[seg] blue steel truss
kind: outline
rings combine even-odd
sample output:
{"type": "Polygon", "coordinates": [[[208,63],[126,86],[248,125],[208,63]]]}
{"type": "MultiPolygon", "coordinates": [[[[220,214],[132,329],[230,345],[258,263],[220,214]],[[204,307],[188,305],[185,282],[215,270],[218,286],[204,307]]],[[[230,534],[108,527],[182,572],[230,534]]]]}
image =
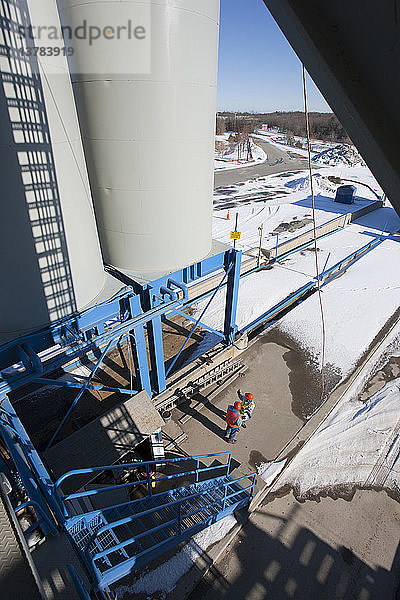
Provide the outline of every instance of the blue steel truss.
{"type": "Polygon", "coordinates": [[[166,370],[163,348],[162,319],[183,311],[188,302],[188,284],[221,271],[224,275],[214,294],[224,285],[226,292],[225,323],[223,332],[217,332],[216,343],[222,340],[227,344],[231,344],[237,328],[235,322],[241,258],[241,253],[230,248],[195,264],[145,284],[141,284],[112,269],[107,269],[125,285],[115,296],[103,302],[39,330],[14,340],[0,347],[0,435],[12,458],[29,498],[28,505],[35,508],[38,518],[38,524],[45,533],[55,533],[65,520],[62,503],[55,489],[55,485],[9,399],[8,394],[28,384],[63,386],[77,389],[77,394],[58,426],[48,445],[55,443],[66,421],[86,390],[94,389],[132,395],[144,389],[151,396],[166,390],[167,378],[197,326],[201,324],[201,319],[197,320],[177,356],[166,370]],[[105,356],[123,340],[130,344],[135,369],[136,389],[104,386],[92,381],[105,356]],[[75,381],[62,381],[51,376],[59,369],[72,372],[86,355],[96,363],[90,375],[83,382],[74,374],[75,381]]]}
{"type": "MultiPolygon", "coordinates": [[[[32,382],[45,383],[48,375],[60,368],[66,371],[73,370],[83,356],[97,357],[96,367],[77,397],[75,404],[86,389],[101,389],[126,393],[125,388],[113,388],[91,384],[91,380],[105,355],[123,339],[130,339],[137,380],[136,390],[129,390],[129,394],[144,389],[151,395],[161,393],[166,387],[166,374],[162,338],[162,318],[184,308],[188,300],[188,284],[219,271],[225,271],[227,294],[224,331],[219,333],[228,344],[232,342],[236,327],[235,320],[241,258],[241,252],[231,249],[219,253],[195,264],[145,284],[140,284],[114,269],[107,269],[127,285],[115,297],[49,326],[14,340],[0,347],[0,400],[6,394],[32,382]],[[147,344],[146,339],[145,327],[147,331],[147,344]]],[[[58,382],[56,385],[83,387],[79,382],[58,382]]]]}

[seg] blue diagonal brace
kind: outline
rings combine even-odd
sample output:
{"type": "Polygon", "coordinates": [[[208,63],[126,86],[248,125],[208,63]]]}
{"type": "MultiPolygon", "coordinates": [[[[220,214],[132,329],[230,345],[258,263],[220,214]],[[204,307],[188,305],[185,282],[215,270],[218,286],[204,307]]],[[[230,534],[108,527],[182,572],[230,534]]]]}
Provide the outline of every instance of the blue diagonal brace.
{"type": "Polygon", "coordinates": [[[97,370],[101,364],[109,349],[112,343],[115,339],[115,337],[111,338],[106,346],[102,352],[100,357],[97,362],[93,370],[87,379],[68,410],[50,441],[46,448],[46,450],[52,445],[71,413],[74,408],[86,390],[97,370]]]}
{"type": "Polygon", "coordinates": [[[220,289],[229,275],[233,268],[234,264],[227,265],[226,271],[222,279],[215,290],[213,292],[211,297],[201,313],[199,317],[195,322],[185,341],[178,352],[169,366],[167,370],[166,376],[168,376],[171,372],[192,336],[199,325],[203,317],[220,289]]]}
{"type": "MultiPolygon", "coordinates": [[[[81,389],[83,383],[79,382],[74,382],[63,380],[57,380],[46,378],[38,378],[33,381],[39,384],[52,386],[59,387],[63,387],[76,388],[81,389]]],[[[86,389],[106,392],[110,392],[119,393],[127,395],[131,395],[137,391],[125,388],[115,387],[93,384],[89,384],[86,389]]]]}
{"type": "Polygon", "coordinates": [[[185,318],[193,322],[198,324],[201,328],[205,329],[213,333],[219,337],[224,338],[224,334],[220,331],[213,328],[200,321],[200,322],[196,319],[190,315],[189,315],[182,310],[175,310],[175,313],[180,315],[185,318]]]}

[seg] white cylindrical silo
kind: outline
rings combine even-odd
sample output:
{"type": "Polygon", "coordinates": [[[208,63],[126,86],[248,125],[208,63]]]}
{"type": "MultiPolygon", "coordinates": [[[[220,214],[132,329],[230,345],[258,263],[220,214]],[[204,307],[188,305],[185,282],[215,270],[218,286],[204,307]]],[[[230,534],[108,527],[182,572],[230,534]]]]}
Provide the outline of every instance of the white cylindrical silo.
{"type": "Polygon", "coordinates": [[[104,273],[81,138],[67,61],[62,52],[49,56],[41,53],[40,48],[48,44],[37,36],[38,27],[51,26],[61,31],[56,0],[22,0],[3,4],[2,39],[8,51],[1,56],[0,111],[0,175],[2,199],[2,217],[0,221],[0,268],[2,279],[0,298],[0,342],[11,339],[65,317],[89,304],[100,292],[104,283],[104,273]],[[36,57],[21,50],[33,45],[39,49],[36,57]]]}
{"type": "Polygon", "coordinates": [[[74,29],[84,23],[103,26],[109,19],[115,29],[131,20],[133,25],[142,25],[134,19],[149,10],[148,44],[148,72],[139,71],[134,51],[129,57],[126,42],[109,44],[100,40],[96,59],[96,43],[81,44],[69,61],[101,242],[105,262],[126,270],[138,272],[158,272],[174,270],[204,258],[211,250],[211,231],[219,11],[219,0],[58,0],[62,25],[74,29]]]}

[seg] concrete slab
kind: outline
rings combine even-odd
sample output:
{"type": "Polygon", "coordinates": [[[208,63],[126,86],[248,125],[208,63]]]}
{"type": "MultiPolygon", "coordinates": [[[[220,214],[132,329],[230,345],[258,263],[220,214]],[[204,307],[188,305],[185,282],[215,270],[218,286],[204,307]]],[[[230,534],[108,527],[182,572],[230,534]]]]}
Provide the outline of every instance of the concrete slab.
{"type": "MultiPolygon", "coordinates": [[[[253,599],[270,597],[276,599],[293,597],[306,600],[312,597],[326,599],[336,598],[359,599],[379,598],[384,600],[399,597],[400,557],[398,527],[400,512],[398,503],[382,491],[370,490],[356,491],[351,500],[324,498],[318,503],[308,501],[302,505],[290,493],[283,497],[267,492],[272,490],[267,485],[254,500],[249,522],[243,526],[238,524],[227,538],[211,549],[207,555],[208,565],[198,562],[189,573],[198,580],[212,563],[210,574],[191,595],[192,600],[203,598],[210,600],[222,595],[237,598],[253,599]]],[[[293,455],[318,426],[341,397],[359,393],[359,386],[365,383],[364,371],[371,372],[371,362],[377,361],[376,354],[381,355],[392,335],[390,330],[384,339],[378,340],[365,360],[351,377],[337,388],[318,412],[293,438],[280,455],[293,455]]],[[[372,378],[369,388],[381,383],[382,378],[391,379],[397,375],[397,360],[392,359],[372,378]]],[[[181,598],[193,587],[187,579],[180,583],[181,598]]],[[[176,600],[172,594],[169,600],[176,600]]]]}
{"type": "MultiPolygon", "coordinates": [[[[399,511],[398,504],[383,493],[368,491],[368,501],[364,502],[364,492],[357,492],[350,502],[325,498],[319,503],[299,504],[291,494],[280,498],[270,494],[267,499],[270,503],[260,508],[254,502],[249,524],[244,523],[247,514],[238,514],[239,521],[224,539],[207,549],[167,596],[161,591],[153,595],[154,599],[182,600],[187,597],[207,570],[211,567],[209,576],[192,595],[192,600],[210,599],[223,595],[240,599],[271,598],[275,600],[292,597],[306,600],[310,598],[389,599],[396,588],[399,557],[397,551],[399,511]],[[298,511],[307,505],[311,514],[304,513],[303,521],[296,520],[298,511]],[[312,562],[310,548],[317,548],[312,562]],[[254,523],[260,513],[264,516],[254,523]],[[263,526],[263,517],[268,526],[263,526]],[[379,559],[374,561],[374,552],[379,559]],[[279,571],[285,574],[280,579],[279,571]]],[[[241,357],[249,367],[245,377],[236,381],[209,405],[204,400],[204,408],[194,417],[180,426],[190,435],[187,442],[181,444],[182,450],[189,454],[228,450],[233,452],[233,472],[237,475],[249,473],[257,463],[281,456],[292,456],[309,437],[344,394],[356,392],[359,380],[364,381],[363,369],[371,370],[370,360],[376,360],[376,353],[382,353],[383,340],[378,340],[354,375],[339,385],[315,415],[307,422],[296,416],[309,410],[305,388],[318,400],[320,393],[318,374],[308,368],[308,357],[300,348],[285,346],[284,339],[271,336],[267,331],[256,340],[241,357]],[[222,438],[226,405],[235,399],[238,386],[255,394],[258,409],[247,429],[240,432],[239,443],[233,446],[226,444],[222,438]]],[[[261,503],[271,489],[267,485],[255,498],[261,503]]],[[[183,406],[173,413],[175,419],[192,411],[183,406]]],[[[327,391],[331,392],[336,382],[328,380],[327,391]]],[[[144,600],[149,594],[137,596],[144,600]]],[[[149,565],[150,570],[159,565],[149,565]]]]}
{"type": "Polygon", "coordinates": [[[39,573],[48,600],[78,600],[79,596],[71,579],[68,569],[68,564],[71,564],[87,586],[90,585],[88,581],[77,556],[66,533],[62,532],[57,537],[49,536],[44,544],[37,546],[32,555],[34,561],[39,573]]]}
{"type": "Polygon", "coordinates": [[[299,504],[291,494],[277,499],[253,513],[247,523],[190,597],[191,600],[215,600],[227,597],[231,600],[260,600],[264,598],[310,600],[355,599],[364,600],[373,599],[388,600],[394,598],[398,588],[400,568],[400,555],[398,530],[400,517],[398,503],[382,492],[368,491],[358,491],[351,502],[326,498],[319,503],[309,502],[299,504]]]}
{"type": "MultiPolygon", "coordinates": [[[[290,371],[285,362],[286,348],[275,343],[268,342],[261,336],[243,355],[243,360],[248,367],[244,376],[236,380],[214,399],[212,404],[207,404],[189,420],[180,424],[187,436],[187,440],[181,444],[181,449],[191,455],[225,451],[232,452],[233,459],[232,464],[233,472],[236,476],[248,474],[254,471],[257,464],[267,460],[273,460],[281,449],[303,425],[303,421],[292,413],[292,396],[290,388],[290,371]],[[225,418],[227,406],[237,398],[236,391],[239,387],[243,392],[250,391],[254,394],[256,406],[252,418],[247,424],[247,429],[241,429],[237,436],[238,444],[227,444],[223,437],[226,425],[225,418]]],[[[190,410],[183,405],[173,412],[173,419],[178,420],[190,410]]]]}

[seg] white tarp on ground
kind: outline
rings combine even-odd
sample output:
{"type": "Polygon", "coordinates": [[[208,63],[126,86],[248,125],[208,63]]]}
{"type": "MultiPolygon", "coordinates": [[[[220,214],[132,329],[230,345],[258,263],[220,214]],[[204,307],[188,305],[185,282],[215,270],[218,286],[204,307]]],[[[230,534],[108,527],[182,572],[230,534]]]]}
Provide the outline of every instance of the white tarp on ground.
{"type": "MultiPolygon", "coordinates": [[[[364,403],[358,400],[344,402],[338,405],[288,466],[279,480],[279,488],[290,483],[298,496],[317,495],[322,491],[326,492],[330,489],[344,486],[344,491],[349,490],[356,485],[369,487],[376,485],[396,492],[400,492],[400,446],[397,428],[400,423],[400,379],[395,379],[387,384],[364,403]]],[[[265,463],[258,468],[266,472],[270,463],[265,463]]]]}

